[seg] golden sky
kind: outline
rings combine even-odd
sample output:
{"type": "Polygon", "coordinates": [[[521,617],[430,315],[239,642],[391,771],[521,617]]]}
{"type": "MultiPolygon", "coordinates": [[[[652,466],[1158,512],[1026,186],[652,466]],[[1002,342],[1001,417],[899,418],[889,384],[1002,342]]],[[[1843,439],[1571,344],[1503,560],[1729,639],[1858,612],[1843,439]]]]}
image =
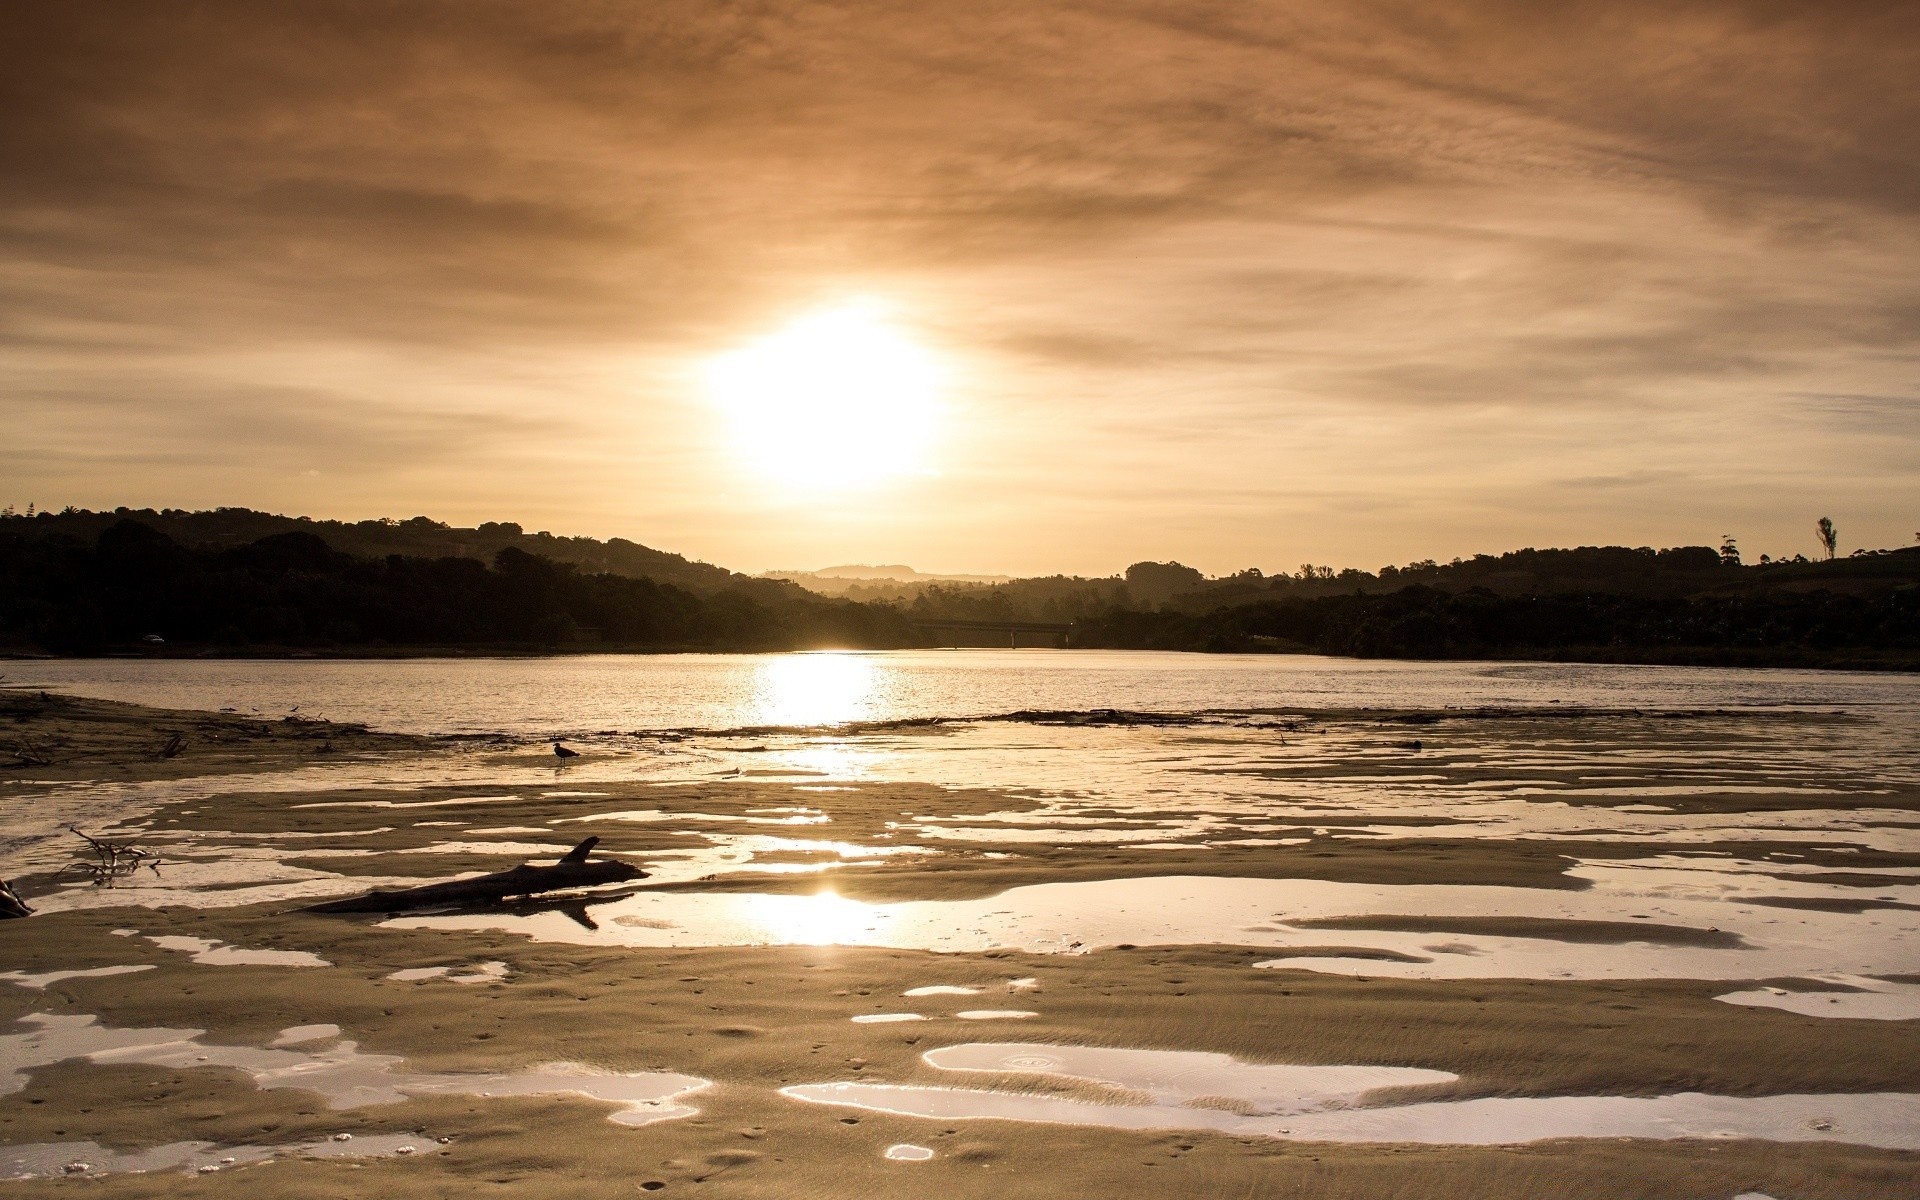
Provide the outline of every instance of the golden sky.
{"type": "Polygon", "coordinates": [[[414,514],[628,538],[741,569],[905,561],[927,570],[1109,573],[1136,559],[1174,557],[1208,571],[1381,564],[1534,545],[1711,543],[1732,532],[1749,554],[1814,552],[1813,519],[1833,516],[1843,547],[1911,544],[1920,511],[1920,4],[1891,3],[1477,2],[779,3],[23,0],[0,50],[0,503],[245,506],[331,518],[414,514]],[[716,371],[790,343],[913,361],[840,408],[844,389],[776,356],[744,414],[715,393],[716,371]],[[879,333],[839,343],[819,331],[853,311],[879,333]]]}

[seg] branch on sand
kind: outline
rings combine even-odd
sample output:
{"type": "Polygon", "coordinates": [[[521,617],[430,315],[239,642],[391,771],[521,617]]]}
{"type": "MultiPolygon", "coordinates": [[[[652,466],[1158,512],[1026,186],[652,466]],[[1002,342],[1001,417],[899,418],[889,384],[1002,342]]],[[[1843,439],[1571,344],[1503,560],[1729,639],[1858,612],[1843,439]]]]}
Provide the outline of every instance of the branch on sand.
{"type": "Polygon", "coordinates": [[[456,908],[498,903],[508,899],[630,881],[647,877],[647,873],[619,860],[587,860],[600,838],[590,836],[555,864],[548,866],[519,865],[509,870],[459,881],[395,890],[379,889],[364,895],[311,906],[304,911],[323,913],[390,913],[431,908],[456,908]]]}
{"type": "Polygon", "coordinates": [[[160,861],[157,855],[131,842],[120,842],[94,837],[70,825],[68,830],[87,842],[93,853],[92,861],[83,860],[70,864],[62,870],[61,875],[77,873],[90,879],[95,886],[105,886],[144,867],[157,874],[160,861]]]}

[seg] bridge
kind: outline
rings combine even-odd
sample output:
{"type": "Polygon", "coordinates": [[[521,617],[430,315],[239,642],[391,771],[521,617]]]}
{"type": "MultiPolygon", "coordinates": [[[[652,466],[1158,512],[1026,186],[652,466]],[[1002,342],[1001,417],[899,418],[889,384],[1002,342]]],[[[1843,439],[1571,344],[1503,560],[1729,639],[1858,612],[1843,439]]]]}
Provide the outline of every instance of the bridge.
{"type": "Polygon", "coordinates": [[[950,635],[953,645],[958,646],[958,635],[964,633],[1007,635],[1009,648],[1016,647],[1019,634],[1041,634],[1057,637],[1062,647],[1071,645],[1072,624],[1031,621],[995,621],[948,619],[915,619],[910,621],[914,627],[930,632],[950,635]]]}

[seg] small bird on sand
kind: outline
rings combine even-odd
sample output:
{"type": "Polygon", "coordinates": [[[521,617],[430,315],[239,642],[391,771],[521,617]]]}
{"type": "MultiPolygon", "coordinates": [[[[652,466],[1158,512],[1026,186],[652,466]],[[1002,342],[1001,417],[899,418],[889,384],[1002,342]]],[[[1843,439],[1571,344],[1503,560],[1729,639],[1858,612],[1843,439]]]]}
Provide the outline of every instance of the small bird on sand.
{"type": "Polygon", "coordinates": [[[553,744],[553,750],[556,757],[562,759],[566,759],[580,756],[578,752],[564,746],[561,742],[556,740],[553,744]]]}

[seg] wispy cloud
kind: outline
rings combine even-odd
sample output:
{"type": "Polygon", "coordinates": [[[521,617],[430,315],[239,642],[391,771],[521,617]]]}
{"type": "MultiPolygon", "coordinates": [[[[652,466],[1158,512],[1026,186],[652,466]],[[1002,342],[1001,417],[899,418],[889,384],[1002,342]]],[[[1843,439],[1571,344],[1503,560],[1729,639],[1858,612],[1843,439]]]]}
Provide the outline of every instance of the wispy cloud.
{"type": "Polygon", "coordinates": [[[1263,4],[1154,0],[1063,6],[759,3],[216,1],[191,6],[36,0],[15,8],[0,60],[0,411],[10,430],[6,469],[39,496],[174,503],[217,482],[225,502],[326,507],[339,493],[286,481],[318,459],[353,475],[352,504],[497,516],[508,498],[535,524],[633,537],[730,563],[904,559],[998,570],[1111,569],[1157,545],[1217,568],[1305,559],[1363,562],[1576,540],[1675,541],[1798,529],[1815,497],[1863,536],[1905,540],[1920,481],[1882,454],[1856,473],[1863,440],[1910,444],[1920,389],[1920,11],[1910,4],[1752,0],[1263,4]],[[956,425],[939,476],[857,516],[756,509],[688,382],[692,362],[810,306],[870,292],[892,296],[957,368],[956,425]]]}

